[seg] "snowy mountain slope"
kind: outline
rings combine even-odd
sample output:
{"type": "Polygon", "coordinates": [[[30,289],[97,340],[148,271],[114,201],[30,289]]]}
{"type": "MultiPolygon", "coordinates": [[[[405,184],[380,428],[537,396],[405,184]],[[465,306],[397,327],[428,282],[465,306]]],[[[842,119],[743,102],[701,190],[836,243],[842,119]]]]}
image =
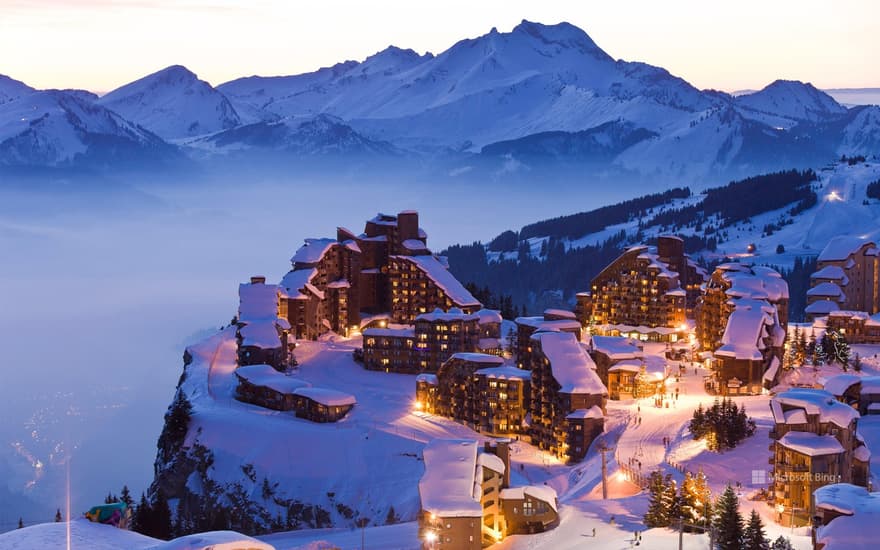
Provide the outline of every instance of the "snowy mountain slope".
{"type": "Polygon", "coordinates": [[[112,91],[99,99],[99,104],[140,125],[167,140],[203,135],[236,127],[244,122],[237,111],[225,96],[183,66],[175,65],[161,70],[112,91]]]}
{"type": "Polygon", "coordinates": [[[30,93],[34,91],[34,89],[20,81],[11,78],[5,75],[0,75],[0,104],[2,104],[30,93]]]}
{"type": "Polygon", "coordinates": [[[653,129],[681,111],[691,111],[709,107],[713,100],[662,69],[639,63],[615,62],[581,30],[566,23],[549,26],[524,21],[509,33],[491,32],[478,38],[463,40],[437,56],[419,56],[399,50],[385,50],[361,63],[348,63],[300,77],[282,79],[244,78],[218,87],[235,99],[284,115],[319,112],[327,112],[353,122],[354,128],[368,130],[385,139],[420,137],[450,146],[467,140],[479,145],[547,130],[583,130],[620,117],[619,103],[639,105],[643,100],[653,108],[635,110],[652,113],[643,125],[653,129]],[[373,69],[381,62],[382,71],[373,69]],[[484,137],[479,130],[487,126],[484,137]]]}
{"type": "Polygon", "coordinates": [[[187,146],[203,151],[232,153],[255,148],[304,156],[331,155],[400,155],[399,150],[389,143],[370,139],[358,133],[338,118],[325,114],[312,117],[288,117],[278,121],[262,121],[228,130],[188,142],[187,146]]]}
{"type": "Polygon", "coordinates": [[[84,165],[115,165],[122,169],[128,164],[177,159],[177,151],[157,136],[101,106],[91,103],[85,93],[52,90],[31,93],[0,105],[0,165],[37,166],[84,165]]]}
{"type": "Polygon", "coordinates": [[[839,104],[829,95],[815,88],[812,84],[795,81],[777,80],[757,92],[736,97],[734,101],[737,106],[741,107],[746,116],[761,120],[763,115],[786,118],[794,122],[801,121],[819,121],[845,114],[847,109],[839,104]]]}

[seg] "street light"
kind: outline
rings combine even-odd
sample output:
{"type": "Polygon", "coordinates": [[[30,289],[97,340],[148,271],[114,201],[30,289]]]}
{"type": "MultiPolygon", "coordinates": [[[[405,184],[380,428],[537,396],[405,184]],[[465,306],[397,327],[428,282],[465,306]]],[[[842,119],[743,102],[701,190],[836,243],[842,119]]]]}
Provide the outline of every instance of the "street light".
{"type": "Polygon", "coordinates": [[[428,531],[425,535],[425,540],[428,544],[430,548],[433,548],[435,543],[437,539],[437,535],[436,533],[432,531],[428,531]]]}

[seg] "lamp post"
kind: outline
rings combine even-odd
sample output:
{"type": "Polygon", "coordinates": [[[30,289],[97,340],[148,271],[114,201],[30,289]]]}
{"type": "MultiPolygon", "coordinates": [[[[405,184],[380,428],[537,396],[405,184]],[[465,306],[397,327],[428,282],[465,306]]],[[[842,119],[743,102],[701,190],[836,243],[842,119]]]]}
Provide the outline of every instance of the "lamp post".
{"type": "Polygon", "coordinates": [[[435,541],[436,542],[437,538],[437,534],[433,531],[428,531],[425,535],[425,540],[428,544],[429,549],[433,550],[434,546],[435,541]]]}

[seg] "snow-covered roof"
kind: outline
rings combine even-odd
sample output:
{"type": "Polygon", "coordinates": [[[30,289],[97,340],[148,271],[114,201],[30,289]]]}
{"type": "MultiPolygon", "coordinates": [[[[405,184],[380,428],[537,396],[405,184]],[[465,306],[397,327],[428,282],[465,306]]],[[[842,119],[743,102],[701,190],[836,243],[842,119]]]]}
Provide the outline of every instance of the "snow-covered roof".
{"type": "Polygon", "coordinates": [[[305,244],[299,248],[291,259],[291,263],[295,266],[310,266],[319,262],[330,248],[334,245],[339,244],[338,240],[327,238],[309,238],[305,240],[305,244]]]}
{"type": "Polygon", "coordinates": [[[610,372],[632,372],[637,373],[641,371],[643,365],[641,363],[625,360],[614,365],[607,370],[610,372]]]}
{"type": "Polygon", "coordinates": [[[730,286],[726,291],[727,295],[734,298],[744,298],[777,302],[782,299],[789,299],[789,289],[787,283],[778,272],[770,268],[762,266],[750,266],[730,263],[732,264],[723,264],[724,268],[720,270],[724,279],[730,286]]]}
{"type": "Polygon", "coordinates": [[[798,407],[804,409],[807,415],[819,415],[820,422],[831,422],[840,427],[847,428],[852,422],[860,416],[856,410],[849,406],[836,400],[832,394],[826,391],[808,388],[795,388],[778,394],[771,399],[771,407],[776,423],[784,423],[786,418],[779,416],[782,411],[781,407],[777,409],[772,405],[791,407],[798,407]]]}
{"type": "Polygon", "coordinates": [[[351,285],[349,281],[345,279],[339,279],[326,284],[327,288],[350,288],[351,285]]]}
{"type": "Polygon", "coordinates": [[[479,318],[479,324],[497,323],[501,323],[503,319],[500,312],[501,311],[489,309],[484,308],[477,311],[476,314],[479,318]]]}
{"type": "Polygon", "coordinates": [[[865,376],[861,378],[861,395],[873,395],[880,394],[880,376],[865,376]]]}
{"type": "Polygon", "coordinates": [[[836,438],[830,435],[818,435],[811,432],[789,431],[777,442],[784,447],[809,456],[817,456],[843,453],[844,449],[836,438]]]}
{"type": "Polygon", "coordinates": [[[830,282],[822,282],[810,288],[807,292],[807,296],[815,296],[836,298],[839,302],[845,300],[845,296],[841,288],[837,284],[830,282]]]}
{"type": "Polygon", "coordinates": [[[266,387],[281,393],[287,394],[291,394],[296,390],[300,388],[309,386],[308,382],[282,374],[269,365],[261,364],[238,367],[235,371],[237,377],[255,386],[266,387]]]}
{"type": "Polygon", "coordinates": [[[612,360],[616,360],[631,359],[641,357],[643,353],[632,339],[625,337],[603,336],[594,335],[591,340],[594,351],[600,352],[607,356],[612,360]]]}
{"type": "Polygon", "coordinates": [[[853,454],[854,458],[860,461],[865,462],[870,462],[871,454],[869,450],[866,445],[861,445],[855,449],[853,454]]]}
{"type": "Polygon", "coordinates": [[[477,464],[490,469],[500,474],[504,474],[506,468],[502,459],[492,453],[482,452],[477,455],[477,464]]]}
{"type": "Polygon", "coordinates": [[[873,243],[864,239],[852,236],[839,236],[832,238],[817,258],[818,262],[835,261],[841,261],[846,259],[852,254],[856,253],[862,246],[869,245],[873,245],[873,243]]]}
{"type": "Polygon", "coordinates": [[[567,419],[600,419],[604,418],[602,411],[599,407],[595,405],[587,409],[577,409],[573,411],[566,416],[567,419]]]}
{"type": "Polygon", "coordinates": [[[736,301],[736,307],[730,315],[721,341],[722,345],[715,351],[715,356],[730,357],[747,360],[762,360],[763,338],[769,336],[776,325],[775,318],[776,309],[767,302],[762,300],[741,299],[736,301]]]}
{"type": "Polygon", "coordinates": [[[811,279],[825,279],[839,281],[844,285],[848,283],[848,279],[841,267],[836,265],[828,265],[815,272],[811,275],[811,279]]]}
{"type": "Polygon", "coordinates": [[[851,386],[860,382],[861,381],[861,377],[851,374],[840,374],[827,379],[824,384],[824,389],[835,396],[842,396],[851,386]]]}
{"type": "Polygon", "coordinates": [[[425,255],[423,256],[400,256],[397,258],[402,258],[413,263],[422,271],[440,288],[446,293],[449,298],[459,306],[479,306],[480,302],[474,298],[471,294],[448,270],[434,255],[425,255]]]}
{"type": "Polygon", "coordinates": [[[438,378],[436,374],[422,373],[416,376],[416,382],[423,382],[434,385],[438,385],[438,378]]]}
{"type": "Polygon", "coordinates": [[[150,550],[239,550],[243,549],[252,550],[275,550],[272,545],[233,531],[209,531],[180,537],[159,545],[150,550]]]}
{"type": "Polygon", "coordinates": [[[880,514],[880,493],[869,493],[866,488],[847,483],[839,483],[822,486],[813,492],[816,508],[822,508],[847,515],[852,515],[869,509],[880,514]]]}
{"type": "Polygon", "coordinates": [[[559,317],[566,319],[576,320],[576,316],[574,312],[566,310],[560,309],[549,308],[544,311],[544,317],[552,316],[559,317]]]}
{"type": "Polygon", "coordinates": [[[277,325],[275,320],[255,320],[239,328],[239,334],[241,337],[241,345],[245,347],[253,347],[263,349],[275,349],[281,347],[282,343],[278,332],[277,325]]]}
{"type": "Polygon", "coordinates": [[[419,483],[419,491],[422,509],[426,512],[435,514],[441,517],[482,517],[482,507],[480,503],[480,485],[475,479],[478,444],[473,440],[432,439],[425,447],[423,453],[425,472],[419,483]]]}
{"type": "Polygon", "coordinates": [[[240,301],[238,315],[239,320],[245,322],[278,318],[278,305],[280,289],[278,285],[259,283],[243,283],[239,285],[239,295],[240,301]]]}
{"type": "Polygon", "coordinates": [[[551,370],[553,377],[560,386],[560,393],[579,393],[607,395],[607,389],[601,381],[595,371],[596,365],[577,340],[574,334],[565,332],[542,332],[531,336],[540,342],[542,352],[550,363],[551,370]]]}
{"type": "Polygon", "coordinates": [[[569,319],[549,320],[545,320],[543,316],[529,316],[525,317],[518,317],[514,320],[516,324],[526,326],[533,328],[537,331],[554,331],[579,330],[582,328],[580,323],[576,320],[569,319]]]}
{"type": "Polygon", "coordinates": [[[786,424],[807,424],[807,418],[804,409],[792,409],[784,412],[784,419],[786,424]]]}
{"type": "Polygon", "coordinates": [[[412,251],[427,251],[428,249],[425,243],[420,240],[416,239],[405,239],[402,244],[405,249],[412,251]]]}
{"type": "Polygon", "coordinates": [[[779,358],[773,355],[770,365],[765,372],[761,380],[772,382],[776,377],[780,364],[779,358]]]}
{"type": "Polygon", "coordinates": [[[457,359],[463,361],[484,364],[491,364],[500,365],[504,363],[504,358],[494,355],[476,352],[457,352],[450,357],[450,359],[457,359]]]}
{"type": "Polygon", "coordinates": [[[479,369],[474,374],[484,376],[488,378],[519,380],[531,380],[531,372],[527,370],[518,368],[513,366],[502,366],[500,367],[494,367],[479,369]]]}
{"type": "Polygon", "coordinates": [[[557,511],[557,493],[552,487],[546,486],[537,486],[531,485],[529,486],[515,487],[502,489],[499,497],[503,500],[524,500],[526,495],[540,501],[548,503],[554,511],[557,511]]]}
{"type": "Polygon", "coordinates": [[[299,396],[304,397],[320,404],[327,406],[344,406],[357,404],[354,396],[350,394],[332,389],[315,387],[302,387],[295,390],[294,393],[299,396]]]}
{"type": "Polygon", "coordinates": [[[445,312],[439,308],[435,308],[431,313],[423,313],[414,318],[418,321],[436,322],[439,321],[471,321],[480,319],[476,313],[472,314],[467,314],[457,307],[453,307],[445,312]]]}
{"type": "Polygon", "coordinates": [[[826,299],[822,299],[813,302],[807,305],[804,312],[816,315],[828,314],[839,309],[840,307],[838,303],[834,301],[826,299]]]}
{"type": "Polygon", "coordinates": [[[290,297],[295,298],[302,295],[302,291],[306,290],[307,285],[311,285],[311,281],[317,273],[317,268],[306,268],[302,269],[295,269],[290,271],[282,278],[281,285],[287,292],[290,297]]]}
{"type": "Polygon", "coordinates": [[[384,337],[415,338],[415,331],[414,327],[405,325],[400,327],[374,328],[369,328],[362,331],[363,336],[384,337]]]}

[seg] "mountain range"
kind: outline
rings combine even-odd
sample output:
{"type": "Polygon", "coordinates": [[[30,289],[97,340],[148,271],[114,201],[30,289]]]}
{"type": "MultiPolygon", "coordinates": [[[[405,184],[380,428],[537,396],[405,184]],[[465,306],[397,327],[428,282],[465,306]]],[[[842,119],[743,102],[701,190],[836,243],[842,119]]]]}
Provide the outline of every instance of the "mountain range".
{"type": "Polygon", "coordinates": [[[700,185],[781,168],[819,166],[841,155],[875,155],[880,149],[880,107],[869,105],[846,107],[808,83],[779,80],[758,91],[739,95],[697,88],[657,66],[613,59],[582,30],[567,23],[548,25],[524,21],[506,34],[493,29],[481,37],[462,40],[436,56],[390,46],[360,62],[347,61],[309,73],[276,77],[247,76],[213,87],[183,66],[171,66],[100,96],[77,90],[36,90],[8,77],[0,76],[0,167],[82,167],[108,170],[184,164],[207,165],[261,159],[327,161],[337,166],[342,158],[405,159],[446,177],[499,175],[526,168],[531,174],[572,169],[581,174],[610,174],[666,182],[685,180],[700,185]]]}

